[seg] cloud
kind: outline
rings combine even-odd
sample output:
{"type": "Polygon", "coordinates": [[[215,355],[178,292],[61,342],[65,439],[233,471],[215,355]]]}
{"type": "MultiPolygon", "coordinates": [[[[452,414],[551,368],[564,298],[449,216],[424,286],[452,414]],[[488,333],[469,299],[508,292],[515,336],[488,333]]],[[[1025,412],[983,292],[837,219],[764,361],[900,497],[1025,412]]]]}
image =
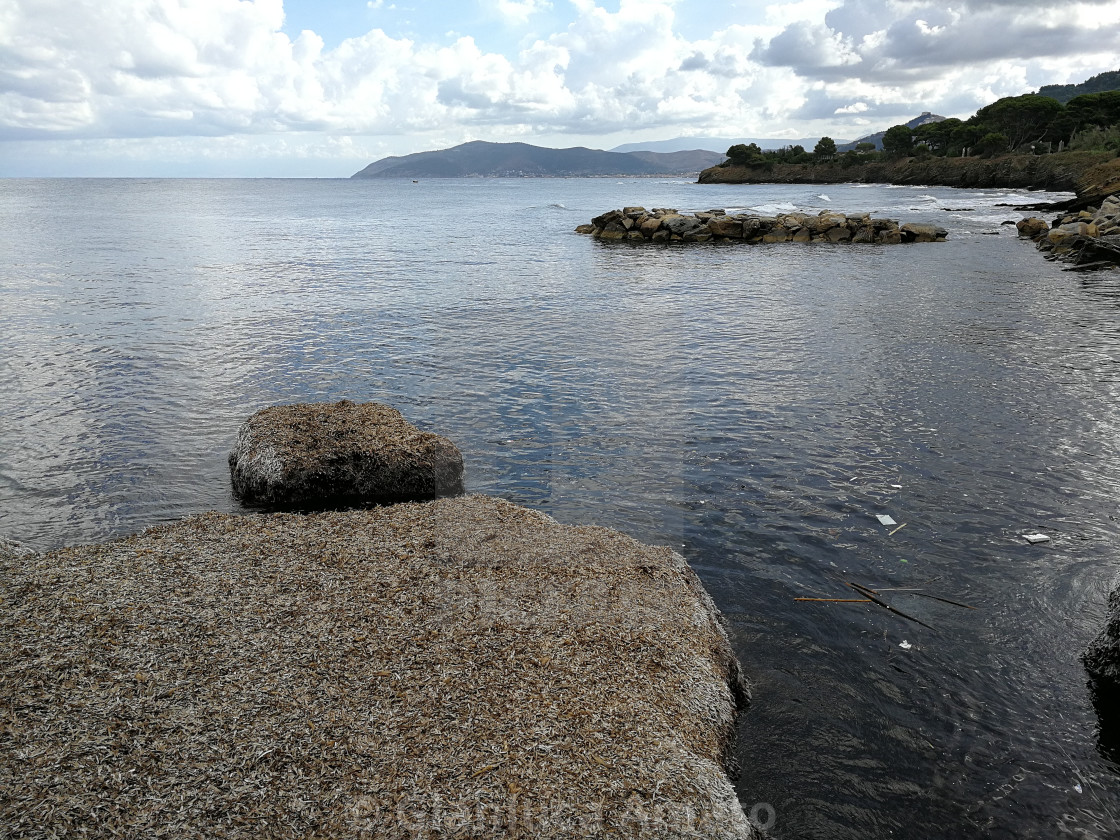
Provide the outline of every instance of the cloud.
{"type": "Polygon", "coordinates": [[[904,79],[959,76],[962,70],[1001,60],[1028,62],[1071,56],[1115,55],[1115,45],[1120,42],[1120,3],[1115,0],[1090,0],[1056,5],[1032,2],[969,2],[955,7],[926,2],[899,2],[895,0],[846,0],[825,13],[823,25],[795,20],[774,37],[758,43],[751,56],[762,63],[790,68],[804,78],[848,78],[866,81],[886,76],[904,79]]]}
{"type": "Polygon", "coordinates": [[[849,39],[823,25],[800,21],[790,25],[766,44],[758,42],[750,57],[762,64],[795,68],[801,75],[832,75],[832,69],[858,65],[861,59],[849,39]]]}
{"type": "Polygon", "coordinates": [[[547,0],[493,0],[493,4],[498,15],[508,22],[519,24],[525,24],[534,15],[548,11],[552,4],[547,0]]]}
{"type": "MultiPolygon", "coordinates": [[[[921,0],[809,0],[764,4],[737,23],[734,11],[704,30],[702,0],[618,0],[609,8],[593,0],[484,0],[489,9],[512,23],[552,27],[503,47],[495,37],[463,35],[404,38],[376,28],[328,48],[316,32],[285,35],[282,0],[100,0],[96,3],[0,0],[0,141],[170,138],[271,138],[294,135],[442,138],[448,141],[565,135],[596,138],[613,132],[777,136],[843,135],[844,127],[897,122],[924,110],[964,116],[999,96],[1021,93],[1045,83],[1075,81],[1116,66],[1115,44],[1120,42],[1120,0],[1068,3],[1060,7],[1026,0],[941,5],[921,0]]],[[[370,0],[367,6],[389,21],[392,3],[370,0]]],[[[199,148],[234,149],[242,146],[199,141],[199,148]]]]}

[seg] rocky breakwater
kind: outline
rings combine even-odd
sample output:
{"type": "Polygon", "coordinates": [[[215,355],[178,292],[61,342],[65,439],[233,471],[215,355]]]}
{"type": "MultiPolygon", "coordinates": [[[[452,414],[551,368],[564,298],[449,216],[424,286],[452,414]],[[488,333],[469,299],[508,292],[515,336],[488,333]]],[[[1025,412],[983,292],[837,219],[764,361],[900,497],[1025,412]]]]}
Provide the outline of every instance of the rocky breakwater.
{"type": "Polygon", "coordinates": [[[596,217],[588,224],[578,226],[575,231],[606,242],[653,243],[684,242],[742,242],[750,244],[786,242],[891,244],[945,241],[948,231],[935,225],[908,223],[900,226],[896,220],[871,218],[869,214],[847,214],[824,211],[818,214],[792,213],[769,216],[727,212],[721,209],[684,215],[674,209],[627,207],[620,210],[613,210],[596,217]]]}
{"type": "MultiPolygon", "coordinates": [[[[2,836],[429,838],[756,838],[727,774],[737,714],[749,694],[716,607],[682,556],[603,528],[562,525],[547,516],[489,496],[461,496],[420,503],[309,513],[201,514],[116,541],[33,554],[0,540],[0,705],[7,726],[0,750],[0,827],[2,836]]],[[[304,428],[309,409],[268,414],[273,440],[322,433],[319,420],[304,428]]],[[[335,414],[360,418],[352,403],[335,414]]]]}
{"type": "Polygon", "coordinates": [[[1033,240],[1039,250],[1045,253],[1047,258],[1070,263],[1082,270],[1101,268],[1120,264],[1120,193],[1106,197],[1098,206],[1058,216],[1050,223],[1039,217],[1024,218],[1015,224],[1020,237],[1033,240]]]}

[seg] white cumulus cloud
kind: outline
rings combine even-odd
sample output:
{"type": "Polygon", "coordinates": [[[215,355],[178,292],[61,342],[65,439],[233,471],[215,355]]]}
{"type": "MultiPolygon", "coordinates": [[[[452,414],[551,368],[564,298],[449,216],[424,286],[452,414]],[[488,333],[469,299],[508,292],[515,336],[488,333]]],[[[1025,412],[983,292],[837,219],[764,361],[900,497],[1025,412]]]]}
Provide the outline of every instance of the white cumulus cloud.
{"type": "MultiPolygon", "coordinates": [[[[1077,81],[1116,66],[1120,29],[1120,0],[1051,4],[968,0],[949,6],[921,0],[771,0],[737,18],[733,5],[721,16],[702,0],[619,0],[609,6],[593,0],[477,0],[492,28],[495,14],[511,24],[550,27],[503,46],[489,31],[447,36],[404,36],[407,27],[392,28],[394,4],[368,0],[385,29],[372,29],[328,48],[315,31],[286,35],[282,0],[100,0],[96,3],[50,0],[0,0],[0,142],[47,142],[143,141],[147,138],[256,138],[299,137],[294,146],[316,154],[356,147],[363,155],[371,146],[311,142],[310,137],[442,138],[449,144],[467,139],[528,139],[538,136],[592,138],[623,133],[695,134],[844,137],[846,128],[882,122],[882,128],[925,110],[964,116],[998,96],[1018,94],[1051,82],[1077,81]]],[[[204,146],[212,150],[250,148],[249,140],[204,146]]]]}

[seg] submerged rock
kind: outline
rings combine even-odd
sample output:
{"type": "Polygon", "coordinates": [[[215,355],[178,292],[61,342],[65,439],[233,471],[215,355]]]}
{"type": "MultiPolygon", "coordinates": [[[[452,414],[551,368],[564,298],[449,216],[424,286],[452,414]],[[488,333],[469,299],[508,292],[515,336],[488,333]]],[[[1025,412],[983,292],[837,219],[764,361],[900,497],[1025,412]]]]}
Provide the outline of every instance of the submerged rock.
{"type": "Polygon", "coordinates": [[[713,603],[681,556],[603,528],[569,526],[499,499],[473,496],[377,508],[309,514],[202,514],[121,540],[33,555],[0,554],[0,707],[19,710],[0,745],[0,834],[21,833],[32,823],[38,835],[218,837],[410,838],[442,836],[564,838],[589,837],[754,838],[725,769],[746,687],[713,603]]]}
{"type": "Polygon", "coordinates": [[[374,402],[359,404],[345,400],[335,403],[302,404],[270,407],[257,412],[242,425],[229,460],[233,490],[247,504],[286,507],[323,507],[338,504],[416,500],[454,493],[461,489],[463,462],[458,449],[447,438],[418,429],[391,407],[374,402]]]}
{"type": "Polygon", "coordinates": [[[1098,637],[1089,645],[1082,655],[1083,663],[1098,689],[1114,697],[1120,697],[1120,587],[1111,593],[1109,600],[1109,615],[1105,626],[1098,637]]]}

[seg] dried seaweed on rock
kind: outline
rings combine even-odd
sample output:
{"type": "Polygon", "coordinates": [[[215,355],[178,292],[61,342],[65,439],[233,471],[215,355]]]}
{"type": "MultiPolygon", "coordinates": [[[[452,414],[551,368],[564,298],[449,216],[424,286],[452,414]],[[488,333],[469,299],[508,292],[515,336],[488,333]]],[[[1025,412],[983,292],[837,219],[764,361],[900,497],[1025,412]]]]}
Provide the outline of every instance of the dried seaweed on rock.
{"type": "Polygon", "coordinates": [[[0,552],[0,834],[9,837],[92,836],[200,838],[323,837],[752,837],[722,764],[745,687],[711,601],[680,556],[600,528],[563,526],[540,514],[488,497],[469,497],[359,511],[241,516],[204,514],[113,542],[34,555],[0,552]]]}
{"type": "Polygon", "coordinates": [[[228,457],[234,492],[248,504],[275,507],[336,507],[340,503],[368,503],[423,499],[462,492],[463,463],[461,453],[448,438],[418,429],[393,408],[376,402],[362,403],[343,400],[336,403],[309,403],[268,407],[252,415],[239,429],[237,444],[228,457]]]}

